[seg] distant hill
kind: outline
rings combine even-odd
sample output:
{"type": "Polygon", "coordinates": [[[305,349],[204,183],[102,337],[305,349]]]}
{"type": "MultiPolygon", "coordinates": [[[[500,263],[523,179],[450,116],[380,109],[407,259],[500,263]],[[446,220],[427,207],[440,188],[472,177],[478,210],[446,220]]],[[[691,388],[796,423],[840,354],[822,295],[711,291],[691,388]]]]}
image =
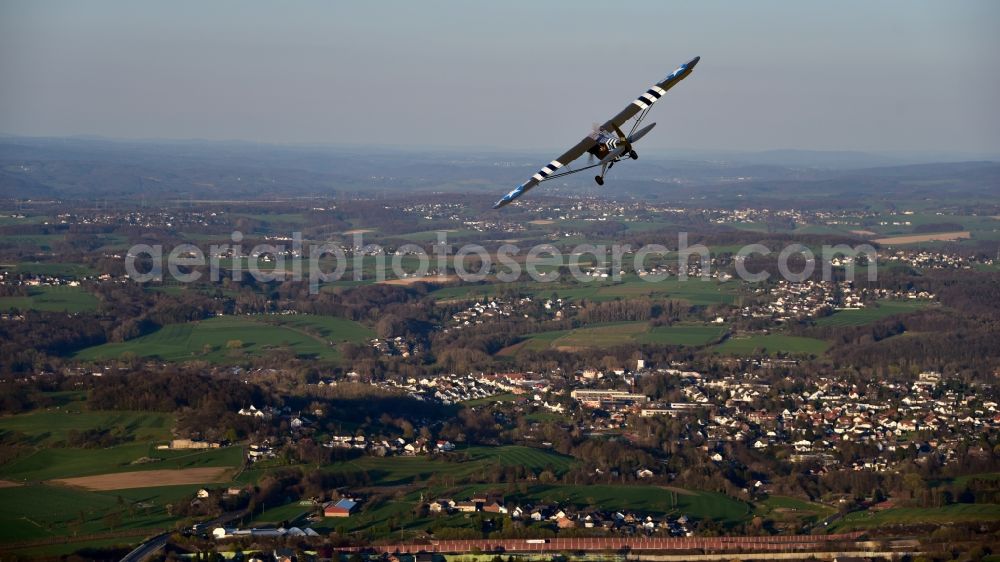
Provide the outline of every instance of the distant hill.
{"type": "MultiPolygon", "coordinates": [[[[493,198],[529,177],[551,155],[520,152],[508,154],[497,152],[469,153],[350,147],[266,145],[240,142],[178,141],[121,141],[98,139],[51,139],[0,137],[0,191],[18,198],[89,199],[115,197],[198,199],[380,196],[401,193],[463,193],[493,198]]],[[[826,204],[866,197],[892,199],[977,197],[994,193],[1000,179],[1000,164],[993,162],[969,162],[926,164],[901,164],[886,157],[857,152],[792,151],[751,153],[723,153],[711,159],[665,158],[655,151],[643,155],[638,163],[623,163],[611,171],[607,187],[597,188],[589,171],[545,184],[537,193],[558,196],[601,196],[687,202],[694,200],[722,206],[760,204],[776,206],[826,204]],[[868,165],[843,168],[848,163],[868,165]]]]}

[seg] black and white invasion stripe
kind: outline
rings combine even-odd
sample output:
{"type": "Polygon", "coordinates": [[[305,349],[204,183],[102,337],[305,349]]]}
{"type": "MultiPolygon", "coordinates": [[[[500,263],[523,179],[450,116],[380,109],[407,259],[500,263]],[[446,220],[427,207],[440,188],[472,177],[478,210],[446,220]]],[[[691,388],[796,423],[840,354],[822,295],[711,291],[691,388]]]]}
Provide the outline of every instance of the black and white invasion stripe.
{"type": "Polygon", "coordinates": [[[655,85],[648,90],[634,101],[632,103],[639,107],[640,109],[644,110],[655,103],[661,96],[667,92],[661,88],[655,85]]]}
{"type": "Polygon", "coordinates": [[[556,160],[554,160],[544,167],[537,173],[531,176],[538,181],[542,181],[564,165],[556,160]]]}

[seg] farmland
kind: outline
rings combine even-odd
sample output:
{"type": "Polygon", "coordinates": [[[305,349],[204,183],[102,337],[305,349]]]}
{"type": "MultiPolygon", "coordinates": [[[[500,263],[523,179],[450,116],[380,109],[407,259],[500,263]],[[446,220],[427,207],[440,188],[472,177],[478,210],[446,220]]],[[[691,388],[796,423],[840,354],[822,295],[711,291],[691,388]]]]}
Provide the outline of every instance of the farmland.
{"type": "Polygon", "coordinates": [[[0,466],[0,477],[13,481],[37,481],[131,471],[209,467],[235,467],[241,464],[243,456],[242,447],[201,450],[157,450],[152,443],[130,443],[105,449],[86,449],[63,447],[45,447],[0,466]],[[161,459],[142,463],[142,459],[161,459]]]}
{"type": "Polygon", "coordinates": [[[33,287],[27,296],[20,296],[0,297],[0,310],[10,309],[73,313],[95,311],[98,306],[98,299],[80,287],[62,286],[33,287]]]}
{"type": "MultiPolygon", "coordinates": [[[[558,475],[564,474],[577,464],[576,459],[547,450],[521,446],[482,447],[478,446],[460,450],[468,460],[452,462],[424,457],[363,457],[326,466],[322,470],[337,473],[364,473],[374,481],[368,492],[378,494],[390,490],[395,494],[393,499],[381,499],[363,504],[360,513],[348,520],[333,522],[326,520],[323,525],[333,525],[351,531],[369,529],[383,524],[390,519],[409,519],[405,525],[407,529],[427,528],[435,519],[413,519],[412,513],[421,496],[450,493],[469,493],[479,486],[456,488],[455,482],[488,472],[498,466],[522,466],[530,470],[549,470],[558,475]]],[[[292,502],[268,510],[255,516],[256,521],[283,521],[312,510],[292,502]]],[[[243,483],[256,481],[269,471],[259,469],[249,469],[240,474],[239,481],[243,483]]]]}
{"type": "Polygon", "coordinates": [[[837,532],[850,530],[910,524],[943,524],[947,523],[1000,521],[1000,504],[953,504],[941,507],[921,508],[892,508],[877,512],[869,511],[850,513],[832,527],[831,531],[837,532]]]}
{"type": "MultiPolygon", "coordinates": [[[[79,278],[88,275],[94,275],[95,271],[90,267],[84,264],[60,262],[42,262],[24,261],[8,266],[15,272],[20,273],[38,275],[42,275],[63,276],[71,278],[79,278]]],[[[6,239],[9,237],[2,237],[6,239]]]]}
{"type": "Polygon", "coordinates": [[[713,280],[689,279],[685,282],[672,277],[662,280],[642,279],[628,274],[621,282],[594,281],[587,283],[539,283],[464,285],[448,287],[436,290],[431,294],[438,300],[461,300],[495,296],[502,293],[510,293],[527,295],[537,298],[548,298],[555,294],[558,298],[575,300],[604,301],[645,296],[680,300],[693,305],[708,305],[735,302],[737,295],[736,283],[719,283],[713,280]]]}
{"type": "Polygon", "coordinates": [[[887,245],[892,245],[911,244],[923,242],[942,241],[952,241],[971,238],[970,232],[966,231],[961,231],[957,232],[948,232],[929,234],[895,236],[875,239],[874,241],[880,244],[887,245]]]}
{"type": "Polygon", "coordinates": [[[128,438],[138,441],[164,440],[169,439],[173,418],[171,414],[151,412],[95,411],[83,410],[79,404],[70,403],[67,407],[33,411],[29,413],[0,417],[0,433],[17,432],[24,434],[36,445],[53,445],[66,439],[67,431],[85,428],[122,428],[128,438]]]}
{"type": "MultiPolygon", "coordinates": [[[[375,495],[371,501],[363,503],[358,514],[346,520],[336,521],[326,520],[317,529],[321,531],[336,528],[350,532],[371,531],[394,521],[409,532],[445,524],[454,527],[468,526],[469,520],[460,516],[419,518],[412,516],[420,497],[451,497],[460,499],[478,492],[504,489],[506,485],[472,484],[454,484],[458,480],[488,471],[491,466],[521,466],[536,470],[549,470],[562,475],[577,463],[575,459],[544,450],[517,446],[497,447],[474,447],[464,450],[470,460],[462,462],[447,462],[416,457],[384,458],[366,457],[349,462],[335,464],[323,469],[341,472],[364,472],[377,481],[366,491],[375,495]],[[383,494],[385,489],[393,492],[391,499],[383,494]]],[[[749,505],[717,493],[655,486],[598,484],[594,485],[536,484],[514,490],[508,484],[505,495],[507,502],[524,503],[555,503],[580,507],[630,510],[665,515],[685,515],[698,519],[712,519],[728,524],[744,521],[750,512],[749,505]]],[[[254,516],[257,522],[292,520],[311,511],[310,507],[291,502],[254,516]]],[[[251,470],[244,473],[243,478],[255,478],[261,475],[260,471],[251,470]]]]}
{"type": "Polygon", "coordinates": [[[691,323],[680,323],[675,325],[654,327],[635,338],[641,343],[665,345],[696,346],[706,345],[718,340],[727,331],[723,325],[715,324],[707,325],[691,323]]]}
{"type": "Polygon", "coordinates": [[[816,321],[817,326],[855,326],[869,324],[888,317],[915,311],[926,307],[929,303],[925,301],[881,301],[875,305],[860,309],[836,311],[833,315],[822,318],[816,321]]]}
{"type": "Polygon", "coordinates": [[[244,317],[218,317],[198,322],[169,325],[151,334],[122,343],[110,343],[86,349],[78,353],[76,357],[83,360],[96,360],[118,357],[126,353],[141,357],[155,357],[170,361],[201,360],[213,363],[225,363],[283,348],[291,350],[295,355],[336,362],[340,354],[328,341],[359,341],[372,333],[368,329],[354,322],[327,317],[244,317]],[[304,332],[305,328],[317,330],[323,338],[304,332]]]}
{"type": "MultiPolygon", "coordinates": [[[[188,164],[158,166],[148,146],[124,179],[93,167],[97,197],[70,186],[75,163],[48,170],[20,164],[9,176],[36,193],[0,215],[0,391],[0,551],[54,558],[89,545],[136,543],[141,535],[216,520],[207,527],[312,527],[319,537],[227,541],[171,532],[165,557],[198,550],[306,548],[472,537],[656,537],[672,535],[756,537],[871,528],[869,540],[920,534],[932,524],[964,523],[944,531],[992,541],[1000,521],[998,471],[997,308],[998,165],[913,170],[911,178],[931,182],[921,191],[890,170],[844,174],[839,165],[811,173],[809,166],[753,165],[726,156],[725,164],[644,157],[646,171],[602,192],[582,175],[552,183],[503,210],[486,210],[529,159],[522,155],[405,157],[380,154],[373,176],[366,149],[333,158],[315,152],[290,163],[313,169],[295,174],[267,162],[267,151],[211,159],[212,172],[204,175],[190,156],[213,151],[207,142],[186,156],[188,164]],[[133,257],[140,271],[157,271],[157,248],[197,256],[191,242],[220,266],[179,266],[202,277],[183,283],[164,261],[164,280],[144,282],[124,276],[133,257]],[[825,246],[878,246],[878,256],[822,258],[802,280],[781,274],[783,257],[797,243],[821,257],[825,246]],[[609,267],[579,244],[631,245],[619,267],[609,267]],[[712,253],[708,268],[677,263],[682,236],[712,253]],[[346,496],[359,501],[350,518],[312,518],[325,502],[346,496]],[[451,260],[431,260],[426,277],[410,241],[431,254],[444,231],[451,260]],[[950,191],[931,198],[942,173],[956,176],[982,204],[950,191]],[[344,268],[342,278],[314,286],[305,271],[315,257],[324,273],[344,268]],[[175,437],[227,445],[202,449],[160,449],[175,437]],[[479,244],[494,261],[482,266],[463,244],[479,244]],[[502,244],[522,245],[513,262],[497,260],[502,244]],[[524,251],[543,243],[560,252],[553,260],[524,251]],[[464,502],[449,513],[432,514],[440,498],[464,502]],[[483,281],[462,281],[458,259],[483,281]],[[748,280],[740,268],[770,274],[767,281],[748,280]],[[345,263],[309,244],[342,249],[345,263]],[[514,282],[501,281],[514,263],[523,274],[514,282]],[[950,241],[934,239],[957,231],[969,237],[950,241]],[[142,205],[126,195],[138,182],[142,205]],[[860,281],[870,264],[878,278],[860,281]],[[757,245],[770,251],[736,255],[757,245]],[[532,279],[527,264],[546,274],[532,279]]],[[[794,253],[788,270],[811,267],[794,253]]],[[[65,163],[66,147],[51,154],[65,163]]]]}
{"type": "MultiPolygon", "coordinates": [[[[380,486],[408,484],[418,479],[425,480],[434,476],[455,478],[481,473],[493,466],[522,466],[528,469],[550,469],[559,474],[566,472],[574,465],[575,459],[549,451],[520,446],[504,446],[500,447],[473,447],[464,451],[469,455],[469,460],[464,462],[449,462],[421,457],[365,457],[351,461],[332,464],[323,469],[333,472],[363,472],[369,474],[380,486]]],[[[252,475],[254,471],[247,471],[246,475],[252,475]]]]}
{"type": "Polygon", "coordinates": [[[367,327],[351,320],[332,316],[299,314],[295,315],[273,315],[261,317],[268,323],[272,323],[285,327],[304,330],[321,336],[333,342],[347,342],[358,343],[375,336],[374,331],[367,327]]]}
{"type": "MultiPolygon", "coordinates": [[[[508,492],[505,496],[505,501],[523,504],[553,503],[581,508],[592,506],[604,509],[633,510],[645,513],[677,516],[684,515],[696,519],[712,519],[727,525],[745,521],[751,511],[749,505],[717,493],[638,485],[532,485],[521,491],[508,492]]],[[[363,506],[358,515],[344,521],[324,521],[323,526],[334,525],[349,532],[371,530],[386,525],[392,519],[402,524],[407,531],[415,531],[433,526],[464,527],[476,522],[458,514],[447,517],[416,518],[412,515],[419,493],[414,491],[392,499],[382,498],[363,506]]],[[[476,485],[455,488],[437,487],[423,490],[439,497],[465,498],[475,493],[498,488],[487,485],[476,485]]],[[[295,512],[297,506],[290,505],[287,512],[295,512]]]]}
{"type": "MultiPolygon", "coordinates": [[[[40,539],[77,533],[84,535],[109,531],[109,527],[105,519],[108,514],[125,512],[115,530],[122,531],[149,528],[165,528],[172,525],[176,519],[167,514],[165,505],[191,496],[198,486],[169,486],[108,492],[93,492],[62,486],[43,484],[35,484],[0,489],[0,501],[5,506],[0,512],[0,542],[40,539]],[[134,506],[130,515],[128,503],[134,506]]],[[[139,540],[140,536],[129,539],[122,539],[117,542],[133,542],[139,540]]]]}
{"type": "MultiPolygon", "coordinates": [[[[696,346],[706,345],[719,340],[726,331],[724,326],[715,324],[681,323],[669,326],[651,326],[646,322],[623,322],[566,330],[542,332],[529,335],[525,341],[510,347],[515,349],[536,350],[551,349],[569,350],[583,348],[601,348],[634,343],[663,345],[696,346]]],[[[501,353],[509,352],[504,349],[501,353]]]]}
{"type": "Polygon", "coordinates": [[[833,508],[823,504],[786,496],[771,496],[756,504],[756,513],[764,517],[768,517],[778,521],[797,521],[807,523],[814,523],[825,517],[832,515],[837,511],[833,508]]]}
{"type": "MultiPolygon", "coordinates": [[[[177,518],[168,515],[166,505],[190,497],[196,489],[205,483],[226,481],[243,462],[244,452],[240,446],[203,450],[160,450],[155,446],[171,438],[175,415],[161,412],[93,411],[84,409],[83,394],[78,392],[59,392],[50,396],[57,405],[50,408],[0,418],[0,434],[8,441],[21,443],[21,453],[0,466],[0,502],[5,506],[0,512],[0,542],[47,539],[75,534],[83,536],[114,530],[125,534],[136,530],[170,527],[177,518]],[[107,429],[116,431],[125,443],[107,448],[79,448],[66,446],[66,441],[72,431],[107,429]]],[[[138,540],[141,535],[118,538],[112,544],[130,543],[138,540]]]]}
{"type": "Polygon", "coordinates": [[[228,481],[232,471],[228,468],[222,467],[204,467],[200,468],[174,469],[160,469],[125,472],[57,479],[50,481],[53,483],[81,488],[92,491],[104,491],[191,484],[220,483],[228,481]]]}
{"type": "Polygon", "coordinates": [[[768,335],[756,335],[745,337],[734,337],[712,348],[713,351],[723,354],[731,354],[744,355],[761,352],[771,355],[782,353],[794,355],[822,355],[829,346],[828,342],[813,338],[775,334],[768,335]]]}
{"type": "Polygon", "coordinates": [[[743,520],[749,512],[748,505],[718,493],[652,486],[636,485],[589,485],[583,486],[561,485],[531,487],[525,497],[534,501],[566,503],[580,507],[599,506],[604,509],[627,509],[645,512],[679,515],[683,514],[700,519],[713,519],[731,523],[743,520]]]}

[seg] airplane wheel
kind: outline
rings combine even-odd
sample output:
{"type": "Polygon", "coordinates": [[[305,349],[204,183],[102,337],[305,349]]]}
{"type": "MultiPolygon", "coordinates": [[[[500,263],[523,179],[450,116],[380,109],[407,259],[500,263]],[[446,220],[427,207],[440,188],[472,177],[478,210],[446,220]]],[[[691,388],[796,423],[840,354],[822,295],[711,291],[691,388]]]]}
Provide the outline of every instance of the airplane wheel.
{"type": "Polygon", "coordinates": [[[603,177],[598,175],[599,176],[595,176],[595,181],[598,185],[603,186],[604,184],[604,179],[603,177]]]}
{"type": "Polygon", "coordinates": [[[630,158],[634,160],[636,160],[638,159],[638,155],[636,151],[635,150],[631,150],[629,153],[630,158]]]}

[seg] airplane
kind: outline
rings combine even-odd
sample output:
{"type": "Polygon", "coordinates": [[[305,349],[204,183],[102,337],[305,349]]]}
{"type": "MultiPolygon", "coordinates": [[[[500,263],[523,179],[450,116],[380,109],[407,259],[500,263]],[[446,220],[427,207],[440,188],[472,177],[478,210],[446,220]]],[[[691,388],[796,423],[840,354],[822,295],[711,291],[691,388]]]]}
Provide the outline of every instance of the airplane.
{"type": "Polygon", "coordinates": [[[617,162],[626,157],[633,160],[639,159],[633,145],[654,128],[655,122],[636,131],[647,115],[652,105],[664,95],[671,88],[689,75],[700,60],[699,56],[678,67],[673,73],[657,83],[631,103],[623,110],[568,151],[541,169],[528,180],[497,201],[493,208],[498,209],[507,205],[540,183],[563,176],[600,166],[602,172],[595,177],[596,184],[603,186],[605,173],[617,162]],[[576,170],[569,170],[558,173],[556,171],[567,166],[586,153],[600,160],[596,163],[576,170]],[[638,116],[627,136],[620,129],[628,120],[638,116]]]}

